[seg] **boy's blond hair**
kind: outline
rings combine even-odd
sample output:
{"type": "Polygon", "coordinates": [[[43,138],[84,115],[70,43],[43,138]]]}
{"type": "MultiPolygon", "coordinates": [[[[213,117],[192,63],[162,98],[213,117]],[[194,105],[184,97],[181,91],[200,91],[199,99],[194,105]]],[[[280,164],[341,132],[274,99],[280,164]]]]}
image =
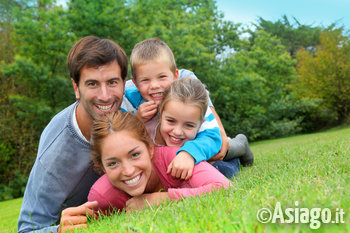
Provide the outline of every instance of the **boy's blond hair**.
{"type": "Polygon", "coordinates": [[[137,77],[136,72],[137,67],[142,64],[146,64],[151,62],[166,61],[169,65],[170,70],[175,74],[176,70],[176,64],[174,56],[172,51],[166,43],[161,40],[157,38],[151,38],[140,42],[135,45],[132,51],[130,58],[131,70],[133,78],[137,81],[137,77]]]}

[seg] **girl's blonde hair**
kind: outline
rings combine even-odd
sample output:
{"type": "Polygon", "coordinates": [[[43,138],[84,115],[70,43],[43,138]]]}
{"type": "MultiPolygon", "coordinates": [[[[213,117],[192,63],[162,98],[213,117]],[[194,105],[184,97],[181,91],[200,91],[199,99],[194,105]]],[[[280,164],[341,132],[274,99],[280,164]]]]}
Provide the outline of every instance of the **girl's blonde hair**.
{"type": "Polygon", "coordinates": [[[149,150],[153,144],[149,136],[145,127],[144,123],[131,113],[124,113],[120,110],[115,112],[106,114],[94,121],[92,128],[91,141],[91,160],[93,161],[96,171],[101,174],[103,173],[103,167],[101,157],[102,145],[103,141],[109,134],[116,133],[123,130],[127,130],[129,132],[138,140],[144,143],[149,150]]]}
{"type": "Polygon", "coordinates": [[[200,120],[203,122],[205,117],[205,115],[208,105],[208,95],[204,84],[200,80],[193,78],[189,77],[186,77],[173,81],[169,87],[165,90],[162,101],[159,107],[159,112],[160,116],[161,116],[167,103],[172,100],[180,101],[186,104],[190,104],[199,107],[201,112],[200,120]]]}

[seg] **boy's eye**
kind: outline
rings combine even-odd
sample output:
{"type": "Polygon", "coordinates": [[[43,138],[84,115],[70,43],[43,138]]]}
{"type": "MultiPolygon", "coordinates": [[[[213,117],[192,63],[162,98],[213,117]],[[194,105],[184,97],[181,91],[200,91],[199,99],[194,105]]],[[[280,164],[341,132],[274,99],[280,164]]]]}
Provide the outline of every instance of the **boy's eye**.
{"type": "Polygon", "coordinates": [[[141,79],[140,82],[144,83],[149,81],[149,79],[145,78],[147,79],[141,79]]]}
{"type": "Polygon", "coordinates": [[[166,78],[166,76],[165,75],[161,75],[160,78],[161,79],[166,78]]]}

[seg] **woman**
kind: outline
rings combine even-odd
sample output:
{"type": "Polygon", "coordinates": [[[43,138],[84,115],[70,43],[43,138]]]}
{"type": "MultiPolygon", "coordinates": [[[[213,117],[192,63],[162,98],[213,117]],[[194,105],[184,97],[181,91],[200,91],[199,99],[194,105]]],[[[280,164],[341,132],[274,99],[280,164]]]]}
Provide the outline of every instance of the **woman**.
{"type": "Polygon", "coordinates": [[[192,177],[188,180],[182,180],[173,178],[171,174],[167,174],[167,168],[175,156],[179,148],[177,147],[154,146],[142,121],[130,113],[123,113],[121,111],[109,114],[94,122],[91,141],[92,151],[91,156],[96,168],[101,172],[105,173],[91,188],[88,198],[89,201],[99,201],[98,209],[107,214],[114,210],[121,210],[125,208],[127,212],[143,208],[147,202],[149,205],[158,204],[169,199],[180,200],[185,197],[199,195],[217,190],[221,187],[226,188],[232,184],[225,177],[207,162],[203,162],[199,163],[194,167],[192,177]]]}

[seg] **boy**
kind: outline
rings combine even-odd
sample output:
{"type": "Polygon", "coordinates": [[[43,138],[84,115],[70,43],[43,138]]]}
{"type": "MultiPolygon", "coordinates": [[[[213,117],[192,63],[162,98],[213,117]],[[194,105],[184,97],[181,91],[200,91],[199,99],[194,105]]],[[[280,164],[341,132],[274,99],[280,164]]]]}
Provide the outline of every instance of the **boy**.
{"type": "MultiPolygon", "coordinates": [[[[126,90],[125,98],[129,100],[131,104],[135,109],[135,115],[145,122],[148,132],[152,132],[158,121],[158,116],[157,111],[165,90],[174,80],[180,77],[190,76],[196,78],[193,73],[185,70],[177,70],[174,56],[170,48],[163,41],[153,38],[142,41],[134,46],[130,59],[132,75],[132,80],[137,88],[130,88],[126,90]]],[[[214,155],[219,152],[221,145],[221,139],[219,126],[211,109],[213,106],[210,101],[206,118],[199,131],[195,140],[186,142],[179,150],[176,157],[169,166],[168,171],[176,178],[188,179],[191,175],[194,164],[204,160],[208,160],[214,155]]],[[[246,159],[248,157],[253,159],[253,155],[250,150],[248,144],[244,135],[243,139],[240,135],[239,139],[230,139],[230,152],[228,153],[232,158],[242,156],[246,159]]]]}

